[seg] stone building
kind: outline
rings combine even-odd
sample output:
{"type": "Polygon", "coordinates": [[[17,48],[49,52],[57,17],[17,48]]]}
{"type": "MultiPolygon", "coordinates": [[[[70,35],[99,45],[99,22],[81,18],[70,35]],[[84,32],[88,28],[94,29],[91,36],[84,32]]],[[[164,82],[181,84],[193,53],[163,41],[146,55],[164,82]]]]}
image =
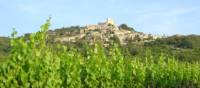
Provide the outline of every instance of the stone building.
{"type": "Polygon", "coordinates": [[[86,26],[86,30],[90,30],[101,29],[113,29],[117,30],[118,28],[115,23],[114,20],[110,19],[112,18],[107,18],[107,20],[105,22],[99,23],[96,25],[91,25],[91,24],[86,26]]]}
{"type": "Polygon", "coordinates": [[[141,42],[146,41],[144,42],[152,41],[152,39],[156,39],[159,37],[155,36],[154,36],[140,32],[128,30],[118,28],[118,27],[114,21],[114,20],[111,19],[109,18],[104,22],[92,25],[87,25],[83,27],[82,28],[79,32],[74,32],[74,34],[71,33],[71,30],[70,32],[66,32],[64,33],[65,35],[55,38],[55,41],[66,42],[75,42],[81,40],[85,40],[89,42],[89,44],[94,44],[92,43],[96,40],[99,40],[103,42],[105,46],[108,46],[111,39],[116,38],[118,38],[120,43],[120,44],[125,45],[130,41],[135,42],[141,42]]]}

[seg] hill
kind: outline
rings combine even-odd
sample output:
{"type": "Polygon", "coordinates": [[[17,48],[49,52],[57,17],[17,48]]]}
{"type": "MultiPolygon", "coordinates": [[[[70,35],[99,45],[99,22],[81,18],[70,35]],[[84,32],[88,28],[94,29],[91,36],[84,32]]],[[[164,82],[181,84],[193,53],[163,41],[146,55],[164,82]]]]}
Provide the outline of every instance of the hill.
{"type": "Polygon", "coordinates": [[[74,26],[66,28],[63,28],[57,29],[54,31],[49,31],[49,34],[53,40],[52,42],[70,43],[73,43],[82,41],[86,42],[91,45],[93,44],[93,42],[98,40],[99,41],[103,43],[105,47],[109,46],[110,42],[114,39],[120,43],[120,44],[125,45],[129,42],[127,41],[142,42],[147,42],[156,39],[157,37],[150,34],[143,34],[145,33],[135,31],[134,28],[129,27],[125,24],[121,24],[120,26],[117,26],[113,20],[109,18],[106,21],[101,23],[84,26],[85,27],[74,26]]]}
{"type": "MultiPolygon", "coordinates": [[[[125,56],[138,56],[143,57],[146,51],[150,50],[152,54],[156,55],[156,54],[161,52],[173,56],[178,59],[191,62],[200,61],[199,56],[200,58],[200,36],[196,35],[192,35],[184,36],[177,35],[166,37],[161,36],[161,37],[136,31],[135,29],[125,24],[122,24],[118,26],[116,24],[113,20],[109,18],[104,22],[103,22],[96,24],[90,24],[82,27],[78,26],[65,27],[56,29],[54,30],[50,30],[47,32],[48,36],[48,41],[47,39],[49,45],[56,44],[69,45],[72,47],[78,47],[80,52],[85,53],[85,45],[94,45],[94,43],[98,42],[102,44],[103,44],[103,46],[108,48],[113,46],[113,42],[114,43],[120,44],[121,50],[125,56]]],[[[0,37],[0,59],[9,57],[10,46],[9,44],[10,40],[10,39],[6,37],[0,37]]],[[[26,38],[27,36],[27,41],[30,34],[25,34],[26,38]]]]}
{"type": "Polygon", "coordinates": [[[167,54],[157,53],[154,55],[146,50],[142,57],[136,56],[137,57],[126,56],[121,52],[121,48],[116,44],[112,45],[111,46],[108,51],[102,44],[96,43],[94,45],[88,45],[84,48],[86,48],[85,54],[79,51],[80,48],[73,48],[72,46],[56,45],[49,45],[47,38],[47,31],[50,25],[49,19],[45,24],[41,26],[41,30],[36,33],[30,34],[30,37],[24,36],[17,38],[12,39],[11,46],[12,44],[12,51],[10,55],[9,60],[4,63],[1,63],[0,68],[0,88],[36,88],[40,87],[57,88],[63,88],[67,87],[72,88],[200,88],[200,67],[199,63],[195,63],[181,62],[174,59],[173,56],[168,56],[167,54]]]}
{"type": "Polygon", "coordinates": [[[190,61],[194,60],[195,61],[200,61],[199,56],[200,58],[200,36],[198,35],[189,35],[185,36],[181,35],[172,35],[174,36],[170,36],[166,38],[158,39],[154,41],[146,43],[145,44],[146,47],[150,47],[155,49],[153,50],[159,52],[161,51],[170,54],[168,55],[172,55],[181,60],[185,60],[190,61]]]}

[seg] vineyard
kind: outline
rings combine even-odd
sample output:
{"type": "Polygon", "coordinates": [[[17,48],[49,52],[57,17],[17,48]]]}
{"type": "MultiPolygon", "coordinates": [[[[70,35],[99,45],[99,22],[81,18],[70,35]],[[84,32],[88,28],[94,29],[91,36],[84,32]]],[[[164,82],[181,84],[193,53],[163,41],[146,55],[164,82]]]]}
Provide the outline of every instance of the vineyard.
{"type": "Polygon", "coordinates": [[[1,63],[0,70],[0,87],[3,88],[200,88],[200,65],[198,62],[194,63],[185,62],[176,60],[173,56],[169,56],[165,54],[158,53],[159,57],[152,55],[150,51],[147,51],[145,56],[143,58],[139,57],[132,57],[124,56],[120,51],[120,49],[117,44],[113,44],[112,48],[105,52],[105,50],[101,44],[96,43],[94,47],[84,46],[87,50],[85,56],[81,53],[75,48],[69,47],[71,46],[55,45],[53,46],[46,43],[47,36],[46,33],[48,31],[50,24],[50,19],[42,26],[39,32],[31,34],[28,39],[22,36],[23,37],[17,38],[15,30],[12,35],[11,46],[12,47],[11,52],[10,59],[5,62],[1,63]]]}

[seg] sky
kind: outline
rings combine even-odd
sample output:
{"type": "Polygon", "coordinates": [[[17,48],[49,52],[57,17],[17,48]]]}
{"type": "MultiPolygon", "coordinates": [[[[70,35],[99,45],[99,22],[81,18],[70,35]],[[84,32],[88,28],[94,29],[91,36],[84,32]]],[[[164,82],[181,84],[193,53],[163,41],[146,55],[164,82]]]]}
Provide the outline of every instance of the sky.
{"type": "Polygon", "coordinates": [[[0,36],[10,36],[14,27],[18,32],[19,35],[23,35],[24,33],[28,33],[37,32],[41,26],[50,15],[52,19],[51,22],[51,29],[54,29],[63,27],[74,26],[78,25],[83,26],[89,24],[96,24],[99,22],[104,22],[106,18],[113,18],[118,25],[124,23],[132,27],[136,30],[141,32],[154,34],[157,35],[164,35],[162,34],[169,35],[180,34],[185,35],[192,34],[196,34],[200,35],[200,0],[0,0],[0,36]]]}

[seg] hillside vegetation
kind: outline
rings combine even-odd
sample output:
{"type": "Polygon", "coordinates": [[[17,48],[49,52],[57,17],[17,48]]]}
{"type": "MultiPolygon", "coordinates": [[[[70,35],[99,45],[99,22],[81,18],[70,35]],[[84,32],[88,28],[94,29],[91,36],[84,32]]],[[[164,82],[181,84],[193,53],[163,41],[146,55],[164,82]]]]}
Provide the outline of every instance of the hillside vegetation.
{"type": "Polygon", "coordinates": [[[45,24],[41,26],[41,30],[39,32],[31,34],[27,37],[21,36],[23,37],[17,38],[14,36],[17,32],[14,32],[11,40],[11,50],[10,59],[0,65],[0,87],[3,88],[68,88],[200,88],[200,66],[198,62],[196,63],[181,62],[174,59],[174,57],[165,54],[159,53],[156,55],[152,54],[150,50],[147,50],[143,57],[135,56],[136,57],[129,56],[125,56],[122,51],[122,49],[117,43],[112,43],[112,46],[108,48],[104,48],[102,44],[96,43],[92,46],[84,46],[86,51],[85,54],[79,52],[79,48],[72,47],[67,45],[57,44],[53,45],[48,43],[48,38],[47,31],[50,25],[49,19],[45,24]]]}
{"type": "MultiPolygon", "coordinates": [[[[151,36],[147,38],[142,38],[142,36],[137,36],[141,34],[143,35],[145,34],[135,31],[135,29],[130,27],[125,24],[123,24],[118,27],[120,29],[118,30],[100,29],[89,30],[85,31],[86,27],[82,27],[76,26],[67,27],[59,28],[55,30],[51,30],[47,31],[48,39],[47,38],[47,43],[51,45],[61,44],[67,46],[75,47],[78,48],[79,52],[81,52],[84,54],[86,50],[85,49],[84,45],[91,45],[95,43],[93,42],[100,42],[105,46],[103,47],[108,46],[105,48],[109,48],[113,42],[118,44],[121,49],[121,52],[126,56],[130,56],[134,57],[136,56],[143,57],[145,52],[148,50],[151,50],[151,53],[156,55],[158,53],[162,52],[174,57],[179,60],[182,61],[193,62],[200,61],[199,56],[200,58],[200,36],[196,35],[191,35],[183,36],[177,35],[171,36],[164,38],[153,39],[151,36]],[[126,32],[122,35],[114,35],[116,31],[121,33],[126,32]],[[126,37],[133,34],[137,35],[133,38],[126,37]],[[125,33],[128,32],[128,34],[125,33]]],[[[10,50],[10,39],[6,37],[0,37],[0,61],[4,61],[8,58],[10,50]]],[[[27,40],[30,35],[31,34],[25,34],[26,40],[27,40]]]]}
{"type": "MultiPolygon", "coordinates": [[[[131,56],[135,57],[136,56],[143,57],[145,52],[148,50],[151,50],[151,53],[156,55],[158,53],[162,52],[174,57],[179,60],[182,61],[193,62],[200,61],[200,36],[196,35],[190,35],[184,36],[176,35],[164,38],[159,38],[152,41],[152,37],[146,38],[148,39],[144,39],[140,36],[136,36],[134,39],[128,38],[124,38],[123,35],[117,35],[113,33],[117,30],[111,31],[113,30],[101,29],[103,30],[98,29],[86,31],[82,33],[81,31],[85,30],[87,28],[83,27],[75,26],[70,26],[72,27],[67,27],[59,28],[55,30],[49,30],[47,33],[48,36],[47,43],[51,45],[61,44],[67,46],[75,47],[78,48],[79,52],[85,53],[85,47],[82,47],[82,46],[90,44],[90,46],[94,42],[101,42],[104,46],[104,48],[106,44],[107,48],[109,48],[113,42],[118,44],[121,48],[121,52],[126,56],[131,56]],[[55,40],[57,39],[62,40],[67,39],[69,38],[73,38],[73,40],[61,42],[55,40]],[[125,44],[121,44],[123,43],[120,41],[124,41],[125,44]],[[83,35],[86,35],[83,37],[79,37],[83,35]],[[122,38],[123,36],[123,40],[119,40],[122,38]],[[106,31],[105,30],[107,31],[102,33],[102,31],[106,31]]],[[[0,62],[4,61],[8,58],[10,50],[10,39],[6,37],[0,37],[0,62]]],[[[122,32],[130,32],[134,34],[140,34],[140,32],[135,31],[135,29],[130,27],[125,24],[123,24],[119,26],[119,30],[122,30],[122,32]]],[[[26,40],[27,40],[30,35],[31,34],[25,34],[26,40]]],[[[125,36],[130,35],[125,33],[124,37],[125,36]]]]}
{"type": "Polygon", "coordinates": [[[163,51],[164,52],[169,53],[167,54],[172,55],[179,59],[179,60],[193,62],[191,61],[197,62],[195,61],[200,61],[200,36],[196,35],[181,36],[175,35],[173,36],[171,36],[166,38],[158,39],[152,42],[145,43],[145,46],[152,48],[154,48],[154,51],[157,52],[163,51]]]}
{"type": "Polygon", "coordinates": [[[10,47],[10,39],[6,37],[0,37],[0,61],[3,61],[7,59],[9,55],[10,47]]]}

